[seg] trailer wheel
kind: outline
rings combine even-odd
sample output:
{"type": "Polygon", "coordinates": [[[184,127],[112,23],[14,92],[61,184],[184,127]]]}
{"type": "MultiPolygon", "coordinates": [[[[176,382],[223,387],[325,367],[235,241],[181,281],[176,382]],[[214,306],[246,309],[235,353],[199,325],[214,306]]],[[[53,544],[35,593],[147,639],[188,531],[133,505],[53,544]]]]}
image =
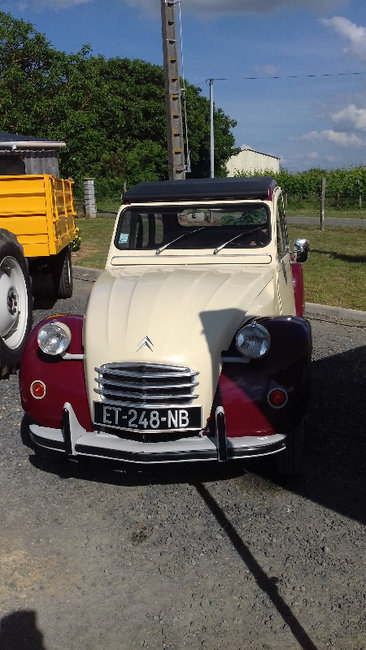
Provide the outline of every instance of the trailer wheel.
{"type": "Polygon", "coordinates": [[[19,366],[27,336],[31,328],[32,316],[32,297],[30,279],[26,261],[23,254],[23,250],[13,233],[0,228],[0,376],[5,376],[15,371],[19,366]]]}
{"type": "Polygon", "coordinates": [[[288,433],[286,440],[286,449],[279,453],[275,454],[274,458],[276,471],[281,477],[286,478],[294,477],[298,476],[301,470],[302,464],[304,433],[304,420],[298,426],[288,433]]]}
{"type": "Polygon", "coordinates": [[[67,246],[54,257],[51,262],[51,266],[54,290],[54,293],[57,298],[71,298],[73,291],[72,266],[71,261],[71,251],[70,246],[67,246]]]}

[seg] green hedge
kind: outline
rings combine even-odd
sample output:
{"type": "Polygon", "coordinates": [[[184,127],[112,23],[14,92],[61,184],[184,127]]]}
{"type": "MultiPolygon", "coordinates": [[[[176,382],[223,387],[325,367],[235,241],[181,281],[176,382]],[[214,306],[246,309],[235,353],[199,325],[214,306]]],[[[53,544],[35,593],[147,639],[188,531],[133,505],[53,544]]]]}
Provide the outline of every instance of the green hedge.
{"type": "Polygon", "coordinates": [[[315,168],[302,172],[291,173],[285,170],[275,173],[271,171],[257,172],[250,174],[243,172],[236,172],[236,176],[270,175],[276,180],[286,194],[300,201],[317,199],[320,195],[322,178],[326,177],[326,196],[328,204],[337,207],[355,204],[359,201],[359,197],[366,198],[366,166],[360,166],[347,169],[340,169],[328,171],[323,169],[315,168]]]}

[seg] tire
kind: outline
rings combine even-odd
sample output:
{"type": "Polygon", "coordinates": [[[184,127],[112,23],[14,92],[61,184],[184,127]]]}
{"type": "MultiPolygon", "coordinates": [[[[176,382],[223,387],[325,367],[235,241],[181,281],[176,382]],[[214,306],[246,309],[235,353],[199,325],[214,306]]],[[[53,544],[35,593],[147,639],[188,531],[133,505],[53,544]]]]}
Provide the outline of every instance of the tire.
{"type": "Polygon", "coordinates": [[[276,472],[283,478],[289,478],[298,476],[300,474],[302,466],[303,447],[304,437],[304,422],[302,421],[296,428],[287,434],[286,443],[286,449],[283,451],[278,453],[274,456],[276,472]]]}
{"type": "Polygon", "coordinates": [[[71,298],[73,291],[72,266],[71,261],[71,250],[70,246],[67,246],[54,257],[51,262],[51,267],[54,291],[55,298],[71,298]]]}
{"type": "Polygon", "coordinates": [[[32,297],[31,286],[27,263],[24,257],[22,247],[17,240],[14,234],[0,228],[0,377],[6,376],[15,371],[19,366],[26,340],[31,327],[32,319],[32,297]]]}

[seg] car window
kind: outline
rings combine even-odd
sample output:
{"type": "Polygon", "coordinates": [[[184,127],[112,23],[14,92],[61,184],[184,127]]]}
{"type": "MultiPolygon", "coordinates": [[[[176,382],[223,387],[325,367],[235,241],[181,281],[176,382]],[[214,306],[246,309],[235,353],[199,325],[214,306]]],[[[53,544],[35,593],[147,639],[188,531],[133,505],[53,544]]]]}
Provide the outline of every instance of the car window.
{"type": "Polygon", "coordinates": [[[279,258],[282,258],[289,250],[289,244],[287,228],[285,214],[283,199],[282,195],[278,198],[277,207],[276,219],[277,229],[277,249],[279,258]]]}
{"type": "Polygon", "coordinates": [[[135,249],[154,248],[162,243],[163,237],[163,227],[162,214],[152,212],[152,213],[138,211],[134,212],[130,210],[126,210],[121,216],[116,239],[116,244],[118,248],[122,249],[126,248],[131,249],[135,249]]]}
{"type": "Polygon", "coordinates": [[[135,250],[168,247],[175,249],[191,249],[223,247],[228,248],[249,248],[266,246],[270,240],[269,213],[267,205],[263,203],[238,204],[209,207],[205,206],[184,206],[153,208],[128,208],[122,212],[117,229],[115,242],[116,248],[135,250]]]}

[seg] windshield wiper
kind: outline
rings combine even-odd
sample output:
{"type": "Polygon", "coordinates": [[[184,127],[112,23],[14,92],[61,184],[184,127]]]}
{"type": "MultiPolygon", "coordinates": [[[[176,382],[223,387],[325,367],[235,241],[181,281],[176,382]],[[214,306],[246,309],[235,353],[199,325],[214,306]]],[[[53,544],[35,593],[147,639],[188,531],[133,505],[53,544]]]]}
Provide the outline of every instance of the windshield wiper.
{"type": "Polygon", "coordinates": [[[159,248],[155,251],[155,254],[158,255],[164,250],[171,245],[177,241],[183,238],[191,235],[199,231],[203,230],[206,226],[201,226],[203,227],[197,228],[192,231],[187,232],[180,235],[159,248]]]}
{"type": "Polygon", "coordinates": [[[213,250],[213,254],[215,255],[232,242],[244,236],[248,236],[261,229],[260,225],[250,231],[244,232],[239,234],[224,242],[224,243],[217,247],[213,250]]]}

